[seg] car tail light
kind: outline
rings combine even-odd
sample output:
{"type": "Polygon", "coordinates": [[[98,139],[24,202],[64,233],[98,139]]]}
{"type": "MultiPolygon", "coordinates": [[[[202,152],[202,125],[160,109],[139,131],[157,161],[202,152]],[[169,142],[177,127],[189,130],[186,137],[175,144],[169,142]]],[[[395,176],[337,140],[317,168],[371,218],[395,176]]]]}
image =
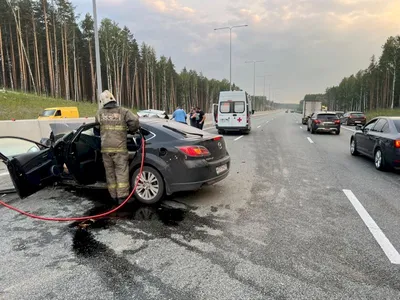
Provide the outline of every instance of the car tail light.
{"type": "Polygon", "coordinates": [[[335,120],[334,124],[335,123],[336,124],[340,124],[340,120],[335,120]]]}
{"type": "Polygon", "coordinates": [[[394,143],[395,148],[400,148],[400,140],[395,140],[394,143]]]}
{"type": "Polygon", "coordinates": [[[222,136],[218,136],[212,139],[215,141],[218,141],[222,139],[222,136]]]}
{"type": "Polygon", "coordinates": [[[186,155],[192,157],[202,157],[210,155],[210,153],[207,148],[206,148],[202,146],[181,146],[177,148],[186,155]]]}

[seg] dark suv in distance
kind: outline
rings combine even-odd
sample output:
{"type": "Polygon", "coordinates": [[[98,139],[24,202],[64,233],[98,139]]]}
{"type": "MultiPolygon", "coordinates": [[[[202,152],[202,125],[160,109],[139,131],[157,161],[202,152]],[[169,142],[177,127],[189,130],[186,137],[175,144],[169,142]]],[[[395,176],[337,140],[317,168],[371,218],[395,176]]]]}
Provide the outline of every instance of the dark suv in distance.
{"type": "Polygon", "coordinates": [[[364,113],[362,112],[358,112],[354,111],[356,112],[348,112],[343,115],[340,119],[341,119],[341,124],[344,124],[348,126],[353,125],[365,125],[366,123],[366,117],[364,113]]]}
{"type": "Polygon", "coordinates": [[[338,136],[340,133],[340,126],[341,126],[339,118],[335,112],[317,112],[312,114],[310,118],[308,120],[307,126],[307,130],[312,132],[311,133],[313,134],[317,132],[335,132],[338,136]]]}

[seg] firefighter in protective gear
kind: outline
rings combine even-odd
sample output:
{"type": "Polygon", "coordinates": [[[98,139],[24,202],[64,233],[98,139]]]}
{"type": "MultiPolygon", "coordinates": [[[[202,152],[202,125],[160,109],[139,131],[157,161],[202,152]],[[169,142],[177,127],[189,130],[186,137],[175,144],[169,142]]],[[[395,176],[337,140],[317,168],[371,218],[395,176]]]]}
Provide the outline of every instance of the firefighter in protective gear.
{"type": "Polygon", "coordinates": [[[135,134],[139,129],[139,118],[128,109],[118,106],[114,96],[106,89],[100,96],[100,103],[102,107],[96,114],[95,121],[100,124],[101,148],[107,183],[109,194],[118,205],[129,196],[130,183],[129,182],[129,168],[127,142],[127,133],[135,134]]]}

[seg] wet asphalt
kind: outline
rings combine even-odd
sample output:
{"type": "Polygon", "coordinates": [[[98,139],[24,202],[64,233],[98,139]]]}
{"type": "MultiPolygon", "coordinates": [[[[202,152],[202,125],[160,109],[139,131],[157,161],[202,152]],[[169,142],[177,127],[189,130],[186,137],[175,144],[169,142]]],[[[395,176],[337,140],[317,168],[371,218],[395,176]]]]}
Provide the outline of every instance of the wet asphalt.
{"type": "MultiPolygon", "coordinates": [[[[385,234],[395,249],[400,252],[400,174],[376,171],[372,162],[361,157],[351,157],[349,153],[350,127],[338,136],[327,134],[311,135],[300,122],[300,115],[278,112],[253,119],[253,131],[248,135],[232,134],[224,135],[232,161],[230,176],[223,181],[194,193],[173,195],[157,206],[145,206],[132,202],[110,217],[80,226],[76,223],[52,223],[28,219],[0,206],[0,299],[243,299],[400,299],[400,265],[391,263],[342,190],[351,190],[385,234]]],[[[46,216],[74,216],[100,213],[109,209],[105,191],[56,186],[47,188],[24,200],[18,199],[15,194],[6,194],[0,198],[22,209],[46,216]]],[[[7,176],[0,176],[0,187],[5,188],[11,184],[7,176]]]]}

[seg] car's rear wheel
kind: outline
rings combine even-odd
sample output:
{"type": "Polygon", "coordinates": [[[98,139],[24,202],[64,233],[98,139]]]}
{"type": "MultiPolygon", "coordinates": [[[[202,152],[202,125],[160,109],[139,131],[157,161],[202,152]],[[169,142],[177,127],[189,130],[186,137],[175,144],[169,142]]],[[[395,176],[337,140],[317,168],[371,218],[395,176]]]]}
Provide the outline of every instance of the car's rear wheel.
{"type": "Polygon", "coordinates": [[[382,171],[386,169],[386,164],[382,150],[379,148],[375,150],[374,160],[376,169],[382,171]]]}
{"type": "Polygon", "coordinates": [[[356,142],[354,138],[352,138],[350,144],[350,151],[351,155],[355,156],[359,154],[359,151],[358,153],[356,142]]]}
{"type": "MultiPolygon", "coordinates": [[[[136,189],[134,195],[137,200],[145,204],[153,204],[159,202],[164,195],[165,189],[164,181],[162,177],[158,171],[152,167],[148,166],[144,166],[143,171],[136,189]]],[[[136,186],[140,169],[137,169],[134,173],[132,180],[132,187],[136,186]]]]}
{"type": "Polygon", "coordinates": [[[218,129],[218,134],[224,134],[225,133],[224,130],[218,129]]]}

